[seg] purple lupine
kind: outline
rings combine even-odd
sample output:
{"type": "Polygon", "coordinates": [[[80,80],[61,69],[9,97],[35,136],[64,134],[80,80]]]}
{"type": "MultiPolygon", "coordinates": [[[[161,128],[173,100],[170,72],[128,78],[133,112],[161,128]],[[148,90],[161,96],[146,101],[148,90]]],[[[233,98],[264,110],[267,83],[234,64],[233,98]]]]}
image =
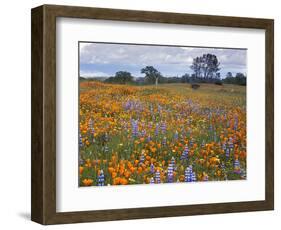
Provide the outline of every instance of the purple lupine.
{"type": "Polygon", "coordinates": [[[180,160],[187,160],[188,158],[189,149],[187,145],[186,145],[182,154],[180,158],[180,160]]]}
{"type": "Polygon", "coordinates": [[[170,164],[172,165],[173,169],[175,169],[175,158],[173,157],[172,156],[170,164]]]}
{"type": "Polygon", "coordinates": [[[162,122],[161,125],[161,130],[163,134],[165,134],[167,129],[167,127],[165,122],[162,122]]]}
{"type": "Polygon", "coordinates": [[[224,173],[225,169],[225,165],[223,161],[221,164],[221,169],[224,173]]]}
{"type": "Polygon", "coordinates": [[[154,178],[152,176],[150,179],[150,184],[154,184],[155,182],[154,183],[154,178]]]}
{"type": "Polygon", "coordinates": [[[89,129],[91,134],[94,134],[94,130],[93,121],[90,117],[88,124],[88,129],[89,129]]]}
{"type": "Polygon", "coordinates": [[[191,178],[192,182],[196,182],[197,181],[196,174],[195,172],[192,172],[191,178]]]}
{"type": "Polygon", "coordinates": [[[228,148],[226,148],[225,153],[226,158],[229,158],[230,154],[230,149],[228,148]]]}
{"type": "Polygon", "coordinates": [[[127,110],[140,110],[140,112],[143,108],[142,104],[140,102],[136,101],[127,101],[124,106],[124,109],[127,110]]]}
{"type": "Polygon", "coordinates": [[[159,134],[159,125],[160,124],[156,123],[155,132],[155,136],[158,136],[159,134]]]}
{"type": "Polygon", "coordinates": [[[129,110],[131,106],[130,100],[129,102],[128,100],[125,104],[124,108],[126,109],[124,110],[129,110]]]}
{"type": "Polygon", "coordinates": [[[132,136],[134,137],[138,137],[138,120],[133,120],[133,118],[131,122],[132,124],[132,136]]]}
{"type": "Polygon", "coordinates": [[[233,140],[230,136],[228,143],[228,147],[231,149],[235,148],[234,147],[233,140]]]}
{"type": "Polygon", "coordinates": [[[152,163],[150,166],[150,173],[152,173],[152,175],[155,171],[155,167],[152,163]]]}
{"type": "Polygon", "coordinates": [[[184,174],[185,180],[185,182],[192,182],[192,170],[191,166],[188,166],[185,170],[184,174]]]}
{"type": "Polygon", "coordinates": [[[144,152],[142,152],[140,156],[139,163],[140,164],[144,162],[145,160],[144,152]]]}
{"type": "Polygon", "coordinates": [[[239,174],[240,174],[241,170],[240,167],[240,163],[238,159],[237,158],[234,162],[234,173],[239,174]]]}
{"type": "Polygon", "coordinates": [[[161,182],[160,173],[158,169],[155,174],[155,182],[158,184],[162,183],[161,182]]]}
{"type": "Polygon", "coordinates": [[[146,142],[150,142],[152,140],[150,135],[148,135],[146,140],[148,141],[146,142]]]}
{"type": "Polygon", "coordinates": [[[141,133],[141,135],[143,138],[146,134],[146,130],[144,128],[141,133]]]}
{"type": "Polygon", "coordinates": [[[137,108],[138,106],[138,102],[128,100],[125,104],[124,108],[126,109],[124,110],[132,110],[137,108]]]}
{"type": "Polygon", "coordinates": [[[170,163],[167,170],[167,181],[168,183],[172,183],[174,180],[173,178],[174,174],[173,176],[174,169],[173,171],[174,168],[172,164],[170,163]]]}
{"type": "Polygon", "coordinates": [[[151,129],[152,129],[152,124],[154,123],[150,122],[149,121],[148,128],[151,129]]]}
{"type": "Polygon", "coordinates": [[[189,165],[189,167],[191,171],[192,174],[193,172],[193,166],[191,165],[189,165]]]}
{"type": "Polygon", "coordinates": [[[193,170],[192,165],[190,165],[190,166],[186,168],[185,173],[185,182],[196,182],[197,180],[196,174],[193,170]]]}
{"type": "Polygon", "coordinates": [[[105,178],[103,171],[104,170],[100,170],[100,174],[98,176],[98,180],[97,185],[100,186],[104,186],[105,178]]]}
{"type": "Polygon", "coordinates": [[[189,144],[191,148],[192,148],[194,144],[194,140],[192,139],[190,139],[189,144]]]}
{"type": "Polygon", "coordinates": [[[224,142],[222,145],[222,149],[224,150],[225,153],[226,148],[226,144],[224,142]]]}
{"type": "Polygon", "coordinates": [[[163,137],[162,144],[164,147],[167,143],[167,138],[165,137],[163,137]]]}

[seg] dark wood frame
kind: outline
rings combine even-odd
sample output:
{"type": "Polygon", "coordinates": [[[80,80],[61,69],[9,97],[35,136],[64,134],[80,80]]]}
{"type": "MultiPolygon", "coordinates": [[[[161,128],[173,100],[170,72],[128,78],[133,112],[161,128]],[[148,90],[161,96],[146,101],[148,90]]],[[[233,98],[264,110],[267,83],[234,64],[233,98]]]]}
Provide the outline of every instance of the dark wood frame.
{"type": "Polygon", "coordinates": [[[270,19],[265,19],[230,17],[186,14],[122,10],[98,8],[47,5],[32,9],[32,132],[32,166],[31,171],[32,175],[31,198],[31,220],[43,224],[52,224],[82,222],[132,219],[207,214],[239,212],[249,211],[274,210],[274,72],[274,21],[270,19]],[[266,36],[265,42],[266,50],[265,64],[266,88],[266,158],[265,164],[266,172],[265,201],[257,201],[226,203],[157,207],[124,209],[96,211],[65,212],[61,213],[56,212],[56,21],[56,17],[64,17],[128,21],[139,22],[181,24],[211,26],[231,27],[264,29],[266,36]]]}

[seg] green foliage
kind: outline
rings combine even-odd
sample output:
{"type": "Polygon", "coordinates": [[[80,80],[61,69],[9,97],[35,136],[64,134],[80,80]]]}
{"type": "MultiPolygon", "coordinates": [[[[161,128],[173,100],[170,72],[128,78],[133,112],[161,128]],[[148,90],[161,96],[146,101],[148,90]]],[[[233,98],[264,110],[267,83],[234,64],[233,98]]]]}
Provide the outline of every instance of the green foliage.
{"type": "Polygon", "coordinates": [[[192,64],[190,67],[194,72],[195,78],[203,79],[207,80],[209,79],[218,78],[219,77],[218,72],[220,70],[219,66],[220,64],[215,54],[203,54],[203,56],[200,56],[193,59],[193,63],[192,64]]]}
{"type": "Polygon", "coordinates": [[[152,66],[146,66],[146,67],[141,69],[141,73],[144,74],[145,74],[145,81],[149,83],[155,83],[157,85],[160,78],[163,78],[160,72],[152,66]]]}
{"type": "Polygon", "coordinates": [[[110,83],[127,84],[133,82],[133,77],[130,72],[124,71],[120,71],[116,72],[116,73],[114,77],[111,77],[105,80],[106,82],[110,83]]]}
{"type": "Polygon", "coordinates": [[[245,85],[244,86],[246,85],[246,76],[242,73],[237,73],[235,77],[232,76],[232,73],[228,72],[230,73],[227,73],[227,77],[224,79],[223,80],[224,83],[229,84],[245,85]]]}

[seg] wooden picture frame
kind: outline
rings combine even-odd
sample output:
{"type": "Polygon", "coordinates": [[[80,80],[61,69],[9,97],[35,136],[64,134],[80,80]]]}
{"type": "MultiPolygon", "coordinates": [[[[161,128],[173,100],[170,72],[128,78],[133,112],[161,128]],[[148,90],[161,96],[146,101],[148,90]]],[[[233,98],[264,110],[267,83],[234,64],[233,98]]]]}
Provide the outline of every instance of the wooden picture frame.
{"type": "Polygon", "coordinates": [[[269,19],[246,18],[202,15],[171,13],[137,11],[110,9],[82,7],[47,5],[32,9],[32,125],[32,179],[31,195],[32,199],[31,212],[31,220],[43,224],[57,224],[83,222],[151,218],[207,214],[270,210],[274,210],[274,72],[274,21],[269,19]],[[56,21],[56,17],[66,17],[91,19],[114,20],[137,22],[162,23],[195,25],[244,28],[264,29],[266,36],[265,66],[266,86],[266,133],[265,188],[265,201],[259,201],[207,204],[141,208],[70,212],[56,212],[56,21]]]}

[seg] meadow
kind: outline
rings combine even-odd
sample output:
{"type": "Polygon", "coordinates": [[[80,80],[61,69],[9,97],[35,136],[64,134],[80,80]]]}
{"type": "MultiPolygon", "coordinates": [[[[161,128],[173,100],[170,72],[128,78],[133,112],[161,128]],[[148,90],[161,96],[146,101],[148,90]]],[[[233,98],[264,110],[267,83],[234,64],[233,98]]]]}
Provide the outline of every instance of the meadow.
{"type": "Polygon", "coordinates": [[[246,87],[242,86],[225,84],[221,86],[213,84],[201,84],[199,89],[193,90],[190,84],[165,84],[141,86],[109,84],[92,81],[84,81],[80,83],[79,150],[79,186],[99,186],[137,184],[153,184],[181,182],[185,183],[213,181],[241,180],[246,179],[246,87]]]}

